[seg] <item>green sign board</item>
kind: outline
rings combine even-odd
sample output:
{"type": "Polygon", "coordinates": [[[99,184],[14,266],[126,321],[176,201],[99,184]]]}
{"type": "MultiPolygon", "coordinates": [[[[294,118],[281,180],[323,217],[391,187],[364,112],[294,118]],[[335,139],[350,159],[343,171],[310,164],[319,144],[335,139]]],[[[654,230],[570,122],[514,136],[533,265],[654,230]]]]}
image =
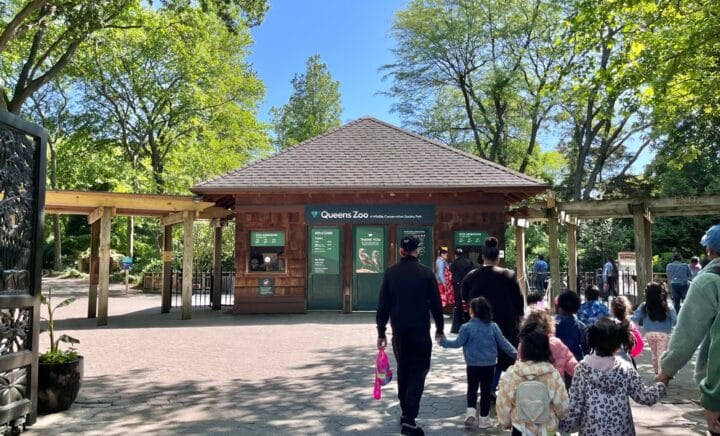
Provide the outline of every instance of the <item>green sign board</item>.
{"type": "Polygon", "coordinates": [[[385,245],[385,239],[384,228],[380,227],[357,227],[355,234],[355,248],[357,252],[355,256],[354,264],[356,273],[383,273],[385,269],[384,249],[385,245]]]}
{"type": "Polygon", "coordinates": [[[436,216],[434,205],[376,205],[308,205],[305,209],[305,221],[310,224],[333,223],[372,224],[388,224],[393,223],[411,225],[419,225],[434,224],[436,216]]]}
{"type": "Polygon", "coordinates": [[[267,247],[280,247],[285,246],[285,232],[263,231],[250,231],[251,239],[250,237],[251,246],[258,247],[266,246],[267,247]]]}
{"type": "Polygon", "coordinates": [[[311,274],[331,274],[336,275],[340,273],[339,250],[340,241],[338,228],[320,228],[311,228],[311,260],[310,264],[311,268],[311,274]]]}
{"type": "Polygon", "coordinates": [[[454,243],[455,247],[464,246],[480,246],[484,245],[485,241],[488,236],[488,232],[484,231],[454,231],[454,243]]]}
{"type": "Polygon", "coordinates": [[[259,295],[273,295],[275,287],[275,278],[258,278],[259,295]]]}
{"type": "Polygon", "coordinates": [[[412,228],[398,228],[398,247],[403,237],[408,236],[415,236],[420,242],[418,249],[419,254],[418,259],[420,263],[433,269],[434,255],[432,245],[432,227],[414,227],[412,228]]]}

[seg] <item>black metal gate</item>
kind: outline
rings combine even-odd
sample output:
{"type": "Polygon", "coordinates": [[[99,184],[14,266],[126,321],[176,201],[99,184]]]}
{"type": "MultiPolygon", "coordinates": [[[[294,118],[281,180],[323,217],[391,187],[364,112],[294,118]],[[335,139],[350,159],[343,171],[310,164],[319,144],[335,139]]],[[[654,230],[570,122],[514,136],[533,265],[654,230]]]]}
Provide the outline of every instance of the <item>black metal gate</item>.
{"type": "MultiPolygon", "coordinates": [[[[197,271],[193,273],[192,294],[192,307],[212,307],[211,295],[214,278],[212,272],[207,272],[197,271]]],[[[234,304],[234,287],[235,271],[226,272],[221,273],[221,304],[225,306],[234,304]]],[[[173,271],[172,276],[172,307],[182,307],[182,271],[173,271]]]]}
{"type": "Polygon", "coordinates": [[[32,424],[36,421],[39,318],[45,186],[45,153],[48,133],[42,128],[0,110],[0,354],[0,434],[10,429],[18,430],[25,424],[32,424]]]}

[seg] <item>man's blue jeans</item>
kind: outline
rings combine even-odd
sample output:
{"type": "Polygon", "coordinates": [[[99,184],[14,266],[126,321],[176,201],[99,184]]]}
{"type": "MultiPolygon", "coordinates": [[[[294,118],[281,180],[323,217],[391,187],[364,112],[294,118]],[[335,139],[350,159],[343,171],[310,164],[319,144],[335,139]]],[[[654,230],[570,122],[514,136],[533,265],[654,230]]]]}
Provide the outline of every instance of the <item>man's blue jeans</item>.
{"type": "Polygon", "coordinates": [[[681,305],[681,300],[684,300],[687,293],[688,287],[687,283],[671,283],[672,295],[673,303],[676,313],[680,313],[679,312],[681,305]]]}

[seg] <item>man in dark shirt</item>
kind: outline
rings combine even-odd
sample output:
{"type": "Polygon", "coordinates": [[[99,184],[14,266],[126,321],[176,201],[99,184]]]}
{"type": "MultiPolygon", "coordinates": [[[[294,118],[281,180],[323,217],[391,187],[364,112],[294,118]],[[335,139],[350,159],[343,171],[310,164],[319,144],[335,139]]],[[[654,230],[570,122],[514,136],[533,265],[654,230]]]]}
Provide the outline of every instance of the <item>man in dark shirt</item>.
{"type": "Polygon", "coordinates": [[[467,257],[461,247],[457,247],[455,250],[455,259],[450,266],[451,274],[452,272],[452,282],[455,300],[455,306],[453,316],[453,321],[450,332],[453,333],[458,333],[460,327],[464,322],[463,317],[462,286],[462,282],[465,277],[474,267],[473,263],[467,257]]]}
{"type": "Polygon", "coordinates": [[[443,336],[444,323],[441,303],[436,279],[432,270],[420,264],[417,259],[419,240],[413,236],[406,236],[401,240],[400,249],[401,260],[385,272],[379,296],[379,301],[376,317],[378,335],[377,348],[386,347],[386,325],[389,319],[392,327],[392,344],[397,363],[398,394],[402,415],[400,419],[402,435],[424,435],[424,431],[414,422],[418,414],[420,401],[424,388],[425,379],[430,367],[432,340],[430,336],[430,312],[435,320],[436,331],[435,335],[436,339],[443,336]]]}

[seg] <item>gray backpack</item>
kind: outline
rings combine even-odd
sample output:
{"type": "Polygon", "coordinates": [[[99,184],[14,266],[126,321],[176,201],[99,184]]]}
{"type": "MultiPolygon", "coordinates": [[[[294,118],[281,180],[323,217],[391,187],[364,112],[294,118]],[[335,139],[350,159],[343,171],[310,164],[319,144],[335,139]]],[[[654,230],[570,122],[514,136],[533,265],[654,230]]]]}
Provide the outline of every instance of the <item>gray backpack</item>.
{"type": "Polygon", "coordinates": [[[550,397],[548,388],[543,382],[535,380],[527,380],[518,384],[515,394],[515,406],[519,423],[527,427],[531,424],[540,429],[540,434],[547,434],[547,426],[550,420],[550,397]]]}

